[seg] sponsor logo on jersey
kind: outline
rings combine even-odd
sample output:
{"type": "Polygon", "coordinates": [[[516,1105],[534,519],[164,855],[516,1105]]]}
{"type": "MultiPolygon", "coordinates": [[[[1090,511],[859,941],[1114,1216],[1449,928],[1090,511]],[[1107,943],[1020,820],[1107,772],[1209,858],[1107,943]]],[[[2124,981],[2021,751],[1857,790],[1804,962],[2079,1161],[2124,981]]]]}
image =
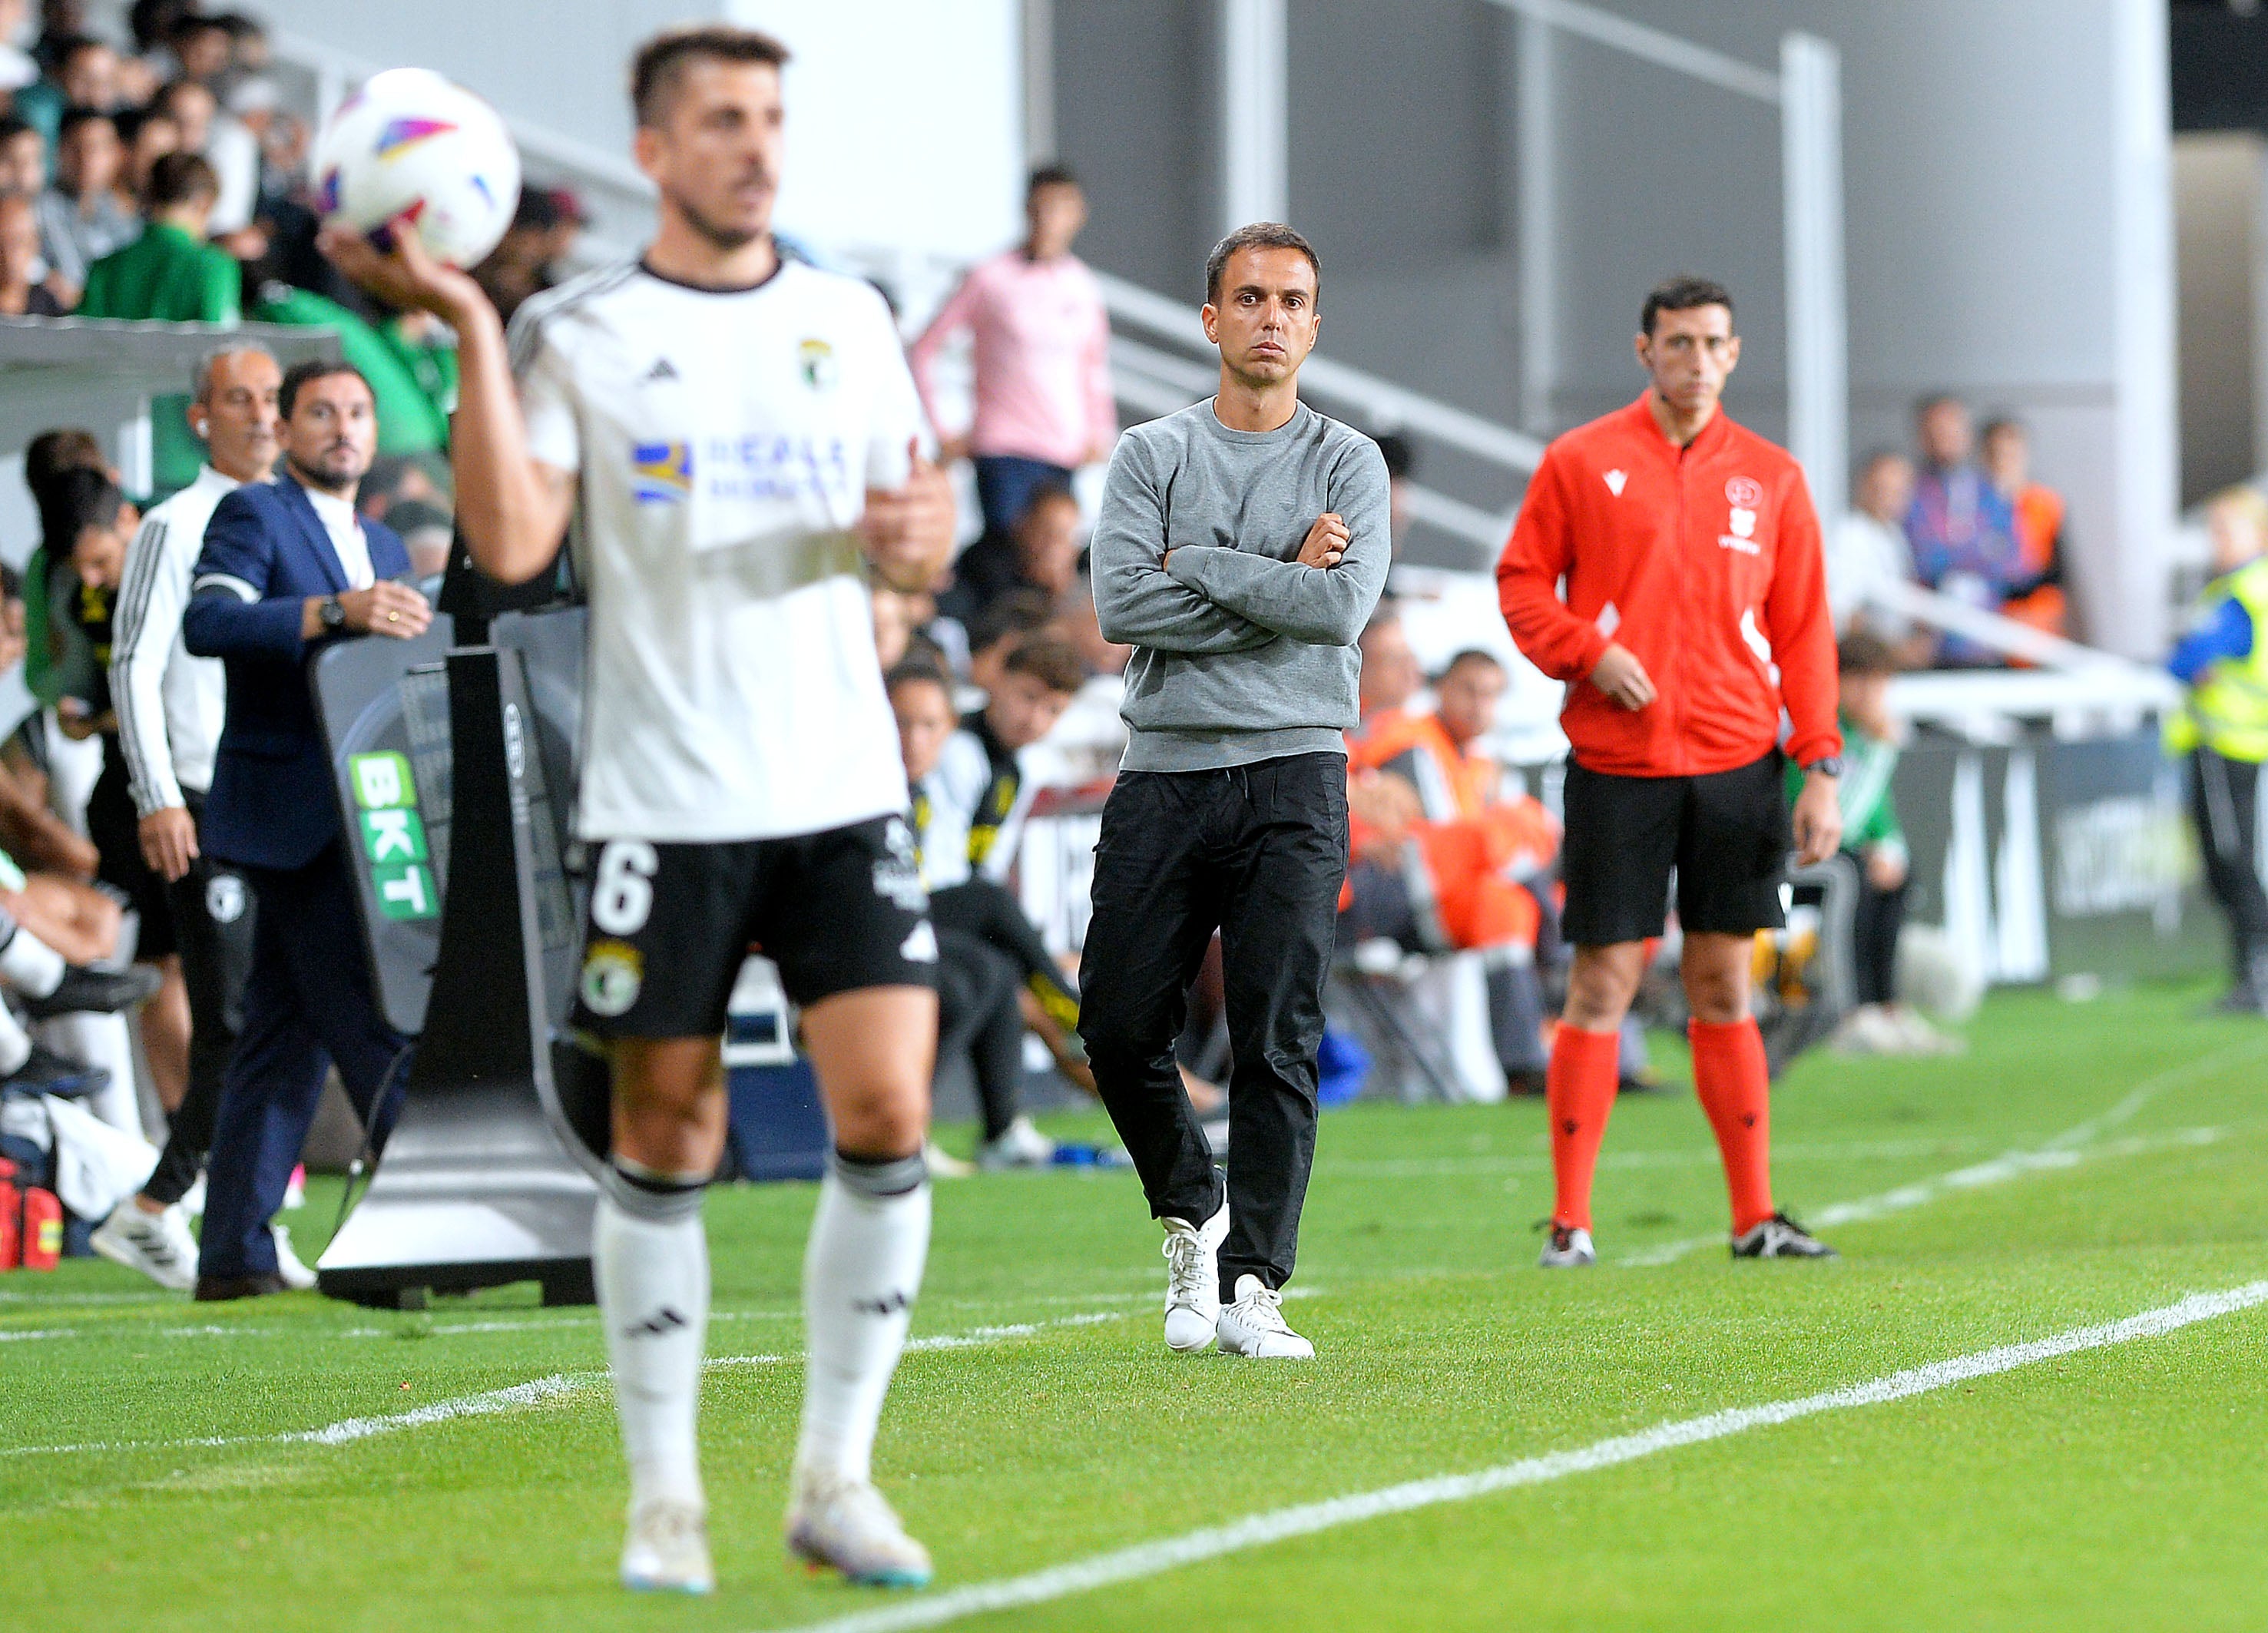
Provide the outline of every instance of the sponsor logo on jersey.
{"type": "Polygon", "coordinates": [[[693,486],[691,445],[683,440],[635,444],[632,453],[634,497],[640,504],[680,503],[687,497],[693,486]]]}
{"type": "Polygon", "coordinates": [[[381,160],[390,160],[420,142],[454,131],[458,128],[450,121],[412,117],[403,117],[389,120],[383,129],[375,147],[375,156],[381,160]]]}
{"type": "Polygon", "coordinates": [[[579,982],[579,993],[585,1006],[593,1015],[612,1019],[626,1013],[637,1001],[643,982],[643,958],[638,949],[627,942],[613,939],[594,940],[586,950],[579,982]]]}
{"type": "Polygon", "coordinates": [[[832,388],[837,381],[839,371],[832,346],[823,339],[814,337],[800,342],[798,351],[799,371],[807,386],[815,391],[825,391],[832,388]]]}
{"type": "Polygon", "coordinates": [[[1617,468],[1604,472],[1604,481],[1612,494],[1618,497],[1624,490],[1627,479],[1627,473],[1624,470],[1617,468]]]}
{"type": "Polygon", "coordinates": [[[1760,483],[1748,476],[1735,476],[1727,481],[1725,490],[1727,499],[1733,506],[1753,510],[1760,506],[1764,493],[1760,483]]]}

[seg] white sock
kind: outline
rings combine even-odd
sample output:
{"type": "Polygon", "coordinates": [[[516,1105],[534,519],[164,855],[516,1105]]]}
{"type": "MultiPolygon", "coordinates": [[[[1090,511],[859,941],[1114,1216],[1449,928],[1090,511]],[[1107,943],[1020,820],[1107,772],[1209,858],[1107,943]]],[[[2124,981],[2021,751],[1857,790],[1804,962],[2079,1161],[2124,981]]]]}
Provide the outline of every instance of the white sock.
{"type": "Polygon", "coordinates": [[[710,1298],[710,1270],[697,1187],[681,1187],[691,1198],[689,1208],[680,1195],[658,1206],[636,1181],[624,1180],[618,1168],[600,1199],[594,1226],[594,1276],[607,1339],[618,1415],[631,1474],[632,1504],[664,1498],[699,1504],[704,1501],[698,1467],[696,1418],[710,1298]]]}
{"type": "Polygon", "coordinates": [[[40,999],[53,994],[61,983],[66,966],[62,955],[20,926],[0,949],[0,978],[26,996],[40,999]]]}
{"type": "Polygon", "coordinates": [[[0,1076],[11,1075],[22,1068],[31,1054],[31,1040],[13,1012],[0,1004],[0,1076]]]}
{"type": "Polygon", "coordinates": [[[870,1479],[872,1451],[884,1397],[905,1342],[911,1308],[924,1268],[931,1224],[931,1194],[920,1157],[874,1164],[837,1155],[823,1181],[806,1251],[804,1287],[808,1362],[798,1467],[857,1482],[870,1479]]]}

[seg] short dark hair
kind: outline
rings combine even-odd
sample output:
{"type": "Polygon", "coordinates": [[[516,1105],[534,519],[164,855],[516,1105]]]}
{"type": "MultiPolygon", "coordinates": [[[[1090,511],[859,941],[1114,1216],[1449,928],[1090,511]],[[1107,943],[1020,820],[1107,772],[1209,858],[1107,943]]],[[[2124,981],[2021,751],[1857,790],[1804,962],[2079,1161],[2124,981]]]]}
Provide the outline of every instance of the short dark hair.
{"type": "Polygon", "coordinates": [[[1087,679],[1088,668],[1076,648],[1067,641],[1050,634],[1035,634],[1009,654],[1003,666],[1005,673],[1030,675],[1055,692],[1069,695],[1078,693],[1087,679]]]}
{"type": "Polygon", "coordinates": [[[217,30],[229,33],[233,40],[234,31],[227,20],[218,16],[210,16],[192,11],[175,18],[167,32],[166,38],[169,44],[174,44],[210,30],[217,30]]]}
{"type": "Polygon", "coordinates": [[[144,209],[151,213],[197,201],[212,202],[218,198],[219,186],[217,172],[204,158],[193,152],[175,151],[159,157],[151,166],[144,188],[144,209]]]}
{"type": "Polygon", "coordinates": [[[968,620],[965,627],[971,653],[983,652],[1009,636],[1027,635],[1049,623],[1054,615],[1054,604],[1045,593],[1031,588],[1017,588],[1005,592],[987,603],[968,620]]]}
{"type": "Polygon", "coordinates": [[[115,133],[117,123],[115,116],[109,111],[96,107],[83,106],[75,106],[66,109],[60,118],[57,134],[58,143],[81,127],[98,122],[111,126],[115,133]]]}
{"type": "Polygon", "coordinates": [[[950,708],[954,701],[954,687],[951,677],[935,663],[921,658],[907,658],[890,668],[885,675],[886,692],[895,693],[900,686],[910,684],[932,684],[942,689],[950,708]]]}
{"type": "Polygon", "coordinates": [[[284,375],[278,394],[278,416],[286,422],[291,417],[298,393],[305,386],[323,379],[348,374],[362,381],[367,390],[371,389],[369,380],[357,366],[343,359],[316,359],[305,360],[292,365],[284,375]]]}
{"type": "Polygon", "coordinates": [[[666,121],[683,69],[692,62],[704,59],[783,68],[792,59],[788,48],[775,37],[761,32],[718,23],[671,28],[652,37],[638,48],[632,63],[630,93],[636,121],[641,127],[658,127],[666,121]]]}
{"type": "Polygon", "coordinates": [[[1837,648],[1838,673],[1846,674],[1875,675],[1896,673],[1900,666],[1892,648],[1878,636],[1859,629],[1845,636],[1839,642],[1837,648]]]}
{"type": "Polygon", "coordinates": [[[1027,202],[1044,188],[1051,186],[1068,186],[1079,188],[1082,185],[1074,170],[1058,161],[1035,166],[1029,173],[1026,193],[1027,202]]]}
{"type": "Polygon", "coordinates": [[[1482,664],[1502,672],[1505,666],[1501,659],[1493,653],[1480,648],[1468,648],[1457,651],[1440,670],[1440,677],[1444,679],[1462,666],[1469,663],[1482,664]]]}
{"type": "Polygon", "coordinates": [[[18,115],[11,114],[0,116],[0,146],[25,134],[41,135],[38,128],[18,115]]]}
{"type": "Polygon", "coordinates": [[[1658,314],[1665,311],[1686,311],[1710,305],[1722,305],[1731,319],[1734,312],[1733,298],[1723,284],[1714,280],[1690,275],[1676,275],[1663,281],[1648,292],[1641,309],[1641,332],[1650,336],[1653,333],[1658,314]]]}
{"type": "Polygon", "coordinates": [[[91,48],[114,49],[108,41],[94,35],[82,33],[71,36],[56,42],[52,48],[52,59],[56,75],[60,76],[70,61],[81,53],[91,48]]]}
{"type": "Polygon", "coordinates": [[[39,432],[26,445],[23,455],[24,482],[38,502],[48,488],[63,471],[83,467],[107,469],[108,461],[96,432],[81,427],[61,427],[39,432]]]}
{"type": "Polygon", "coordinates": [[[1977,432],[1977,439],[1980,445],[1990,442],[1999,436],[2012,433],[2028,438],[2029,435],[2029,427],[2020,419],[2012,415],[1995,415],[1984,422],[1977,432]]]}
{"type": "Polygon", "coordinates": [[[70,554],[80,533],[90,527],[107,527],[115,522],[123,503],[122,493],[106,471],[81,466],[60,471],[40,494],[39,505],[42,539],[52,561],[70,554]]]}
{"type": "Polygon", "coordinates": [[[1918,421],[1939,407],[1948,404],[1968,412],[1968,406],[1965,401],[1958,393],[1949,390],[1936,390],[1926,394],[1916,399],[1912,411],[1913,418],[1918,421]]]}
{"type": "Polygon", "coordinates": [[[1076,494],[1068,484],[1053,479],[1048,479],[1037,485],[1027,493],[1017,520],[1017,526],[1020,527],[1024,520],[1033,515],[1042,504],[1067,502],[1076,507],[1079,503],[1076,494]]]}
{"type": "Polygon", "coordinates": [[[1413,474],[1416,467],[1416,451],[1414,443],[1406,434],[1397,431],[1388,431],[1374,437],[1390,480],[1405,479],[1413,474]]]}
{"type": "Polygon", "coordinates": [[[1322,274],[1319,255],[1308,240],[1288,224],[1271,222],[1254,223],[1233,231],[1217,243],[1208,256],[1206,266],[1207,301],[1218,305],[1224,269],[1231,256],[1243,249],[1263,247],[1285,248],[1296,251],[1307,258],[1315,276],[1318,303],[1322,274]]]}

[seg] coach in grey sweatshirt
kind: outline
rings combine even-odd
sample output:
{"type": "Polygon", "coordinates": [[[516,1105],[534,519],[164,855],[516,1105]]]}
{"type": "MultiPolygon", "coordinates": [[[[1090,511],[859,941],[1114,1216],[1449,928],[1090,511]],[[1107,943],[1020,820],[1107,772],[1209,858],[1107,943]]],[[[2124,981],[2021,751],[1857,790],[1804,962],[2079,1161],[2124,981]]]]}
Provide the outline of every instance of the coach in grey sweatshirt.
{"type": "Polygon", "coordinates": [[[1348,862],[1344,732],[1358,721],[1359,635],[1380,596],[1390,557],[1388,474],[1375,443],[1297,401],[1296,371],[1314,342],[1321,269],[1313,248],[1288,227],[1263,224],[1225,239],[1208,262],[1207,335],[1221,347],[1221,392],[1213,399],[1125,433],[1112,460],[1092,549],[1098,622],[1106,638],[1133,644],[1123,709],[1130,742],[1101,820],[1082,970],[1081,1027],[1098,1087],[1166,1232],[1167,1346],[1271,1358],[1312,1357],[1313,1347],[1283,1321],[1278,1291],[1292,1273],[1315,1131],[1315,1061],[1339,894],[1348,862]],[[1184,1020],[1183,994],[1216,930],[1220,931],[1231,1042],[1230,1151],[1225,1180],[1183,1089],[1173,1050],[1184,1020]]]}

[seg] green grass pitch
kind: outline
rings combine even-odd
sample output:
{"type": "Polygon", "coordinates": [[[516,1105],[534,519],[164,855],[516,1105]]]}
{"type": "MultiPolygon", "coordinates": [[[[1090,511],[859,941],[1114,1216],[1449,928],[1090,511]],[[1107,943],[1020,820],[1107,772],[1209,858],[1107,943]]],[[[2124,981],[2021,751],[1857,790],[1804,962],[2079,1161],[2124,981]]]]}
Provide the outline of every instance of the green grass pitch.
{"type": "MultiPolygon", "coordinates": [[[[1538,1105],[1339,1111],[1325,1117],[1292,1318],[1321,1350],[1311,1367],[1169,1357],[1158,1336],[1159,1238],[1125,1173],[1012,1174],[939,1185],[930,1275],[877,1450],[881,1484],[937,1557],[940,1593],[1320,1499],[1505,1463],[1729,1408],[1784,1400],[2268,1278],[2268,1025],[2191,1019],[2201,990],[2166,988],[2066,1005],[2042,993],[1995,997],[1953,1061],[1802,1060],[1775,1094],[1778,1194],[1846,1254],[1838,1263],[1728,1263],[1714,1150],[1688,1092],[1624,1100],[1610,1129],[1598,1189],[1599,1269],[1546,1276],[1532,1265],[1550,1180],[1538,1105]]],[[[97,1261],[0,1277],[0,1619],[26,1629],[778,1629],[919,1601],[809,1578],[785,1565],[777,1529],[799,1398],[797,1279],[812,1190],[792,1186],[720,1190],[708,1201],[718,1304],[703,1429],[720,1592],[708,1601],[632,1598],[613,1584],[624,1487],[593,1313],[536,1309],[527,1290],[382,1315],[296,1294],[247,1306],[193,1306],[97,1261]],[[561,1378],[525,1405],[326,1442],[284,1436],[561,1378]]],[[[2257,1629],[2268,1626],[2268,1305],[1885,1404],[1830,1412],[1525,1488],[1347,1526],[954,1625],[1132,1630],[1205,1625],[1360,1629],[2257,1629]]],[[[311,1260],[336,1194],[320,1187],[293,1225],[311,1260]]],[[[1057,1133],[1101,1134],[1092,1116],[1061,1119],[1057,1133]]]]}

